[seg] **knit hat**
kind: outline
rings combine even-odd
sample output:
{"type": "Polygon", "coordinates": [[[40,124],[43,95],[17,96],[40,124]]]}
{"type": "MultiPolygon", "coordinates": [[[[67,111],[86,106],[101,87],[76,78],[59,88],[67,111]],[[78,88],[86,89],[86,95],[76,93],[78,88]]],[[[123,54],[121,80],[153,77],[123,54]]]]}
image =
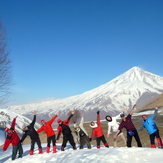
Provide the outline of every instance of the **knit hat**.
{"type": "Polygon", "coordinates": [[[9,129],[10,128],[5,128],[5,132],[7,132],[9,129]]]}
{"type": "Polygon", "coordinates": [[[41,120],[40,122],[43,123],[41,122],[45,122],[45,120],[41,120]]]}
{"type": "Polygon", "coordinates": [[[57,120],[58,123],[63,121],[60,119],[57,120]]]}
{"type": "Polygon", "coordinates": [[[144,114],[143,113],[142,117],[146,117],[148,115],[144,114]]]}

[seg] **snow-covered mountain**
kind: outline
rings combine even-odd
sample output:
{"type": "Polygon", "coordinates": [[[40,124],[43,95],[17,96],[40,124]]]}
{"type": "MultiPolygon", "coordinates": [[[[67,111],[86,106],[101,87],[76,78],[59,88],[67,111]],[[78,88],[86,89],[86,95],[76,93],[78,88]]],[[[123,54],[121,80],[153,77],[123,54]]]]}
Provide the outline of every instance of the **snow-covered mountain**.
{"type": "Polygon", "coordinates": [[[106,114],[114,115],[120,112],[125,108],[131,108],[133,104],[137,103],[137,108],[150,101],[150,100],[163,92],[163,77],[159,76],[143,70],[137,67],[130,68],[131,69],[119,76],[109,82],[94,89],[79,95],[66,98],[42,102],[8,107],[7,110],[13,111],[20,114],[28,117],[29,118],[35,109],[39,115],[39,120],[42,119],[49,120],[55,113],[60,112],[60,118],[66,118],[69,111],[76,109],[80,111],[85,113],[85,120],[90,121],[96,119],[96,111],[99,110],[101,111],[101,117],[103,120],[106,114]]]}

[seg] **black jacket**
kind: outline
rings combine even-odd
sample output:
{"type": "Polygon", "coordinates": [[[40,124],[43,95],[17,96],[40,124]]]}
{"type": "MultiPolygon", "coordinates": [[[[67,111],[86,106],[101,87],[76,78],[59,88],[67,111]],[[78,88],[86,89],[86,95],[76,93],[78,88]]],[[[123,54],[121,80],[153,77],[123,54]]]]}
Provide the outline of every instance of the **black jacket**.
{"type": "Polygon", "coordinates": [[[61,135],[61,133],[65,136],[70,136],[71,134],[71,130],[69,126],[69,124],[73,116],[73,114],[71,114],[68,119],[67,119],[64,121],[61,122],[63,123],[59,125],[57,129],[58,129],[57,141],[60,137],[61,135]]]}
{"type": "Polygon", "coordinates": [[[29,135],[31,139],[39,139],[39,136],[34,127],[34,125],[36,120],[36,116],[35,114],[33,120],[29,126],[27,126],[29,130],[26,130],[24,135],[23,136],[21,140],[22,143],[27,136],[28,135],[29,135]]]}

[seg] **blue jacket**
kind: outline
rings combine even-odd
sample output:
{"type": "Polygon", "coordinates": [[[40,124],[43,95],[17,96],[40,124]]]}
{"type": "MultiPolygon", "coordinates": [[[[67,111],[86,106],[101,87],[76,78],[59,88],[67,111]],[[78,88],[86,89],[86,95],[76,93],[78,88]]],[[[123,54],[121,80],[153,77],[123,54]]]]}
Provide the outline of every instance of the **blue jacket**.
{"type": "Polygon", "coordinates": [[[137,130],[139,131],[143,130],[145,127],[146,129],[150,135],[157,131],[158,129],[153,119],[156,117],[158,110],[159,109],[155,109],[154,114],[150,117],[146,118],[148,119],[142,121],[143,123],[143,125],[137,130]]]}

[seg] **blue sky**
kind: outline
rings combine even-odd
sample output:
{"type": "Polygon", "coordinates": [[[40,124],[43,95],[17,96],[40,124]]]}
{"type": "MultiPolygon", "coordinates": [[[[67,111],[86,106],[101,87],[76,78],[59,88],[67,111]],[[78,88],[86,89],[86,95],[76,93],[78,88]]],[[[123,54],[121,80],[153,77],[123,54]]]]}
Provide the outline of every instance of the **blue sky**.
{"type": "Polygon", "coordinates": [[[12,61],[13,69],[13,80],[15,84],[10,97],[8,105],[29,103],[48,98],[63,98],[80,94],[106,83],[133,67],[137,66],[155,74],[163,76],[162,66],[163,58],[163,0],[70,0],[30,0],[26,1],[20,0],[0,0],[0,19],[7,31],[8,47],[12,61]]]}

